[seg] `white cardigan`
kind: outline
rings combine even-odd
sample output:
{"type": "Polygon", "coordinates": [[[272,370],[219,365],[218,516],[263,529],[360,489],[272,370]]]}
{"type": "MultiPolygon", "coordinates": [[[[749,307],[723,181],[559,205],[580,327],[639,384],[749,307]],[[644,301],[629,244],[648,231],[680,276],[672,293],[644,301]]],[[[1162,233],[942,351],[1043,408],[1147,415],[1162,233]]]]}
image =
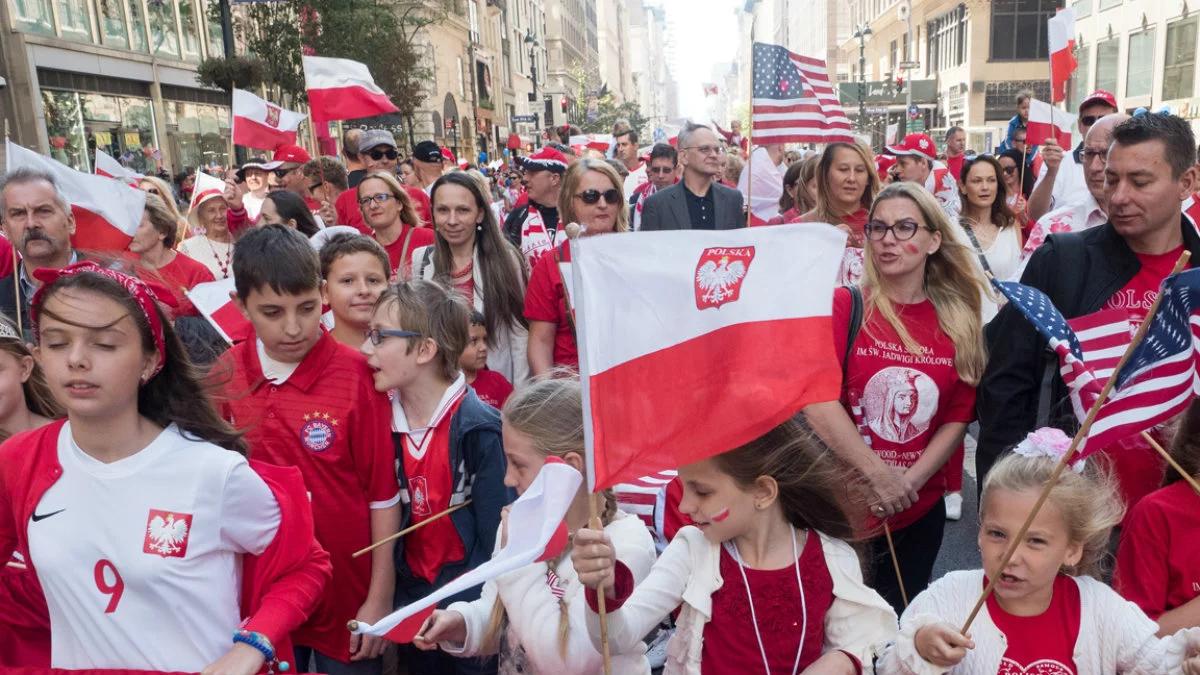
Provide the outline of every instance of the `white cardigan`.
{"type": "MultiPolygon", "coordinates": [[[[554,571],[566,585],[564,599],[568,606],[570,628],[565,657],[559,650],[559,633],[560,605],[547,584],[547,562],[535,563],[485,583],[480,598],[474,601],[453,603],[447,608],[463,615],[467,628],[465,641],[461,645],[448,642],[439,643],[444,652],[458,656],[484,656],[482,641],[497,597],[506,609],[508,642],[522,646],[534,675],[585,675],[602,672],[602,657],[588,637],[585,621],[586,602],[583,588],[568,556],[564,556],[554,571]]],[[[638,517],[618,511],[616,517],[605,529],[614,546],[616,555],[630,570],[635,580],[641,582],[651,570],[657,550],[644,523],[638,517]]],[[[624,650],[613,648],[611,652],[614,673],[637,675],[650,673],[644,644],[639,641],[624,650]]]]}
{"type": "MultiPolygon", "coordinates": [[[[676,623],[677,629],[669,644],[664,675],[700,675],[703,631],[712,614],[712,594],[724,584],[719,569],[720,545],[707,540],[701,530],[692,525],[679,530],[643,583],[637,585],[631,597],[618,609],[608,614],[609,645],[618,653],[633,648],[661,620],[682,604],[676,623]]],[[[823,651],[844,650],[858,657],[869,674],[874,657],[897,635],[896,613],[877,593],[862,582],[860,563],[854,550],[842,541],[820,534],[823,554],[832,579],[834,600],[824,619],[825,642],[823,651]]],[[[588,631],[594,645],[600,645],[598,614],[587,611],[588,631]]]]}
{"type": "MultiPolygon", "coordinates": [[[[1091,577],[1074,577],[1080,592],[1081,624],[1073,655],[1077,671],[1082,675],[1149,674],[1181,673],[1181,663],[1186,657],[1187,633],[1200,637],[1200,629],[1185,629],[1169,637],[1160,639],[1155,636],[1159,626],[1134,604],[1125,600],[1110,587],[1091,577]]],[[[953,669],[940,668],[922,659],[914,648],[915,635],[920,628],[934,623],[947,623],[956,628],[961,627],[984,587],[983,570],[954,571],[936,581],[915,598],[903,614],[900,633],[895,643],[887,649],[877,667],[877,672],[886,675],[935,675],[948,672],[958,675],[996,675],[1007,646],[1006,638],[990,617],[987,606],[982,608],[969,630],[976,647],[953,669]]]]}
{"type": "MultiPolygon", "coordinates": [[[[487,368],[502,374],[515,388],[529,378],[529,367],[527,357],[528,329],[515,322],[505,330],[500,330],[496,336],[489,336],[495,346],[488,349],[487,368]]],[[[434,276],[434,267],[435,245],[418,247],[412,252],[411,269],[425,280],[432,280],[434,276]],[[423,265],[427,250],[430,256],[429,264],[423,265]]],[[[477,248],[473,258],[473,309],[484,313],[483,298],[483,282],[479,262],[477,248]]],[[[521,270],[519,261],[513,260],[521,270]]]]}

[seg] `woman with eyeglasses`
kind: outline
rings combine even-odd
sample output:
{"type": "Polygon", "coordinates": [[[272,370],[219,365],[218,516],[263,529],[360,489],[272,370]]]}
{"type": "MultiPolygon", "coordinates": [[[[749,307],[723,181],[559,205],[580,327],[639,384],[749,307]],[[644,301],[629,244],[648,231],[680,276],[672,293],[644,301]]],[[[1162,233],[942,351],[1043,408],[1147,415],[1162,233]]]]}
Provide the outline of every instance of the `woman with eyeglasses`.
{"type": "Polygon", "coordinates": [[[392,173],[376,171],[368,174],[357,186],[358,205],[364,221],[372,231],[375,238],[387,251],[393,275],[400,279],[408,279],[411,275],[411,255],[417,248],[434,244],[433,229],[422,227],[407,192],[392,173]]]}
{"type": "MultiPolygon", "coordinates": [[[[530,374],[536,377],[556,367],[578,368],[578,355],[573,314],[568,306],[560,263],[570,261],[569,241],[565,237],[556,247],[542,255],[534,264],[525,296],[524,316],[529,325],[528,358],[530,374]]],[[[614,169],[604,160],[584,158],[571,163],[563,177],[558,206],[561,224],[578,223],[582,229],[581,236],[588,237],[629,230],[628,210],[625,206],[623,183],[614,169]]]]}
{"type": "MultiPolygon", "coordinates": [[[[860,471],[874,494],[871,521],[861,524],[863,530],[882,535],[884,526],[890,528],[906,597],[913,598],[928,585],[945,526],[943,466],[961,444],[968,424],[973,420],[975,390],[986,364],[979,305],[986,287],[969,248],[960,243],[939,204],[923,187],[909,181],[887,186],[875,200],[866,224],[865,273],[860,290],[841,288],[834,293],[833,324],[835,348],[845,374],[841,400],[808,405],[803,411],[812,427],[835,453],[860,471]],[[856,303],[861,305],[860,325],[850,325],[856,303]]],[[[874,588],[900,612],[904,602],[884,536],[869,541],[868,561],[874,588]]]]}

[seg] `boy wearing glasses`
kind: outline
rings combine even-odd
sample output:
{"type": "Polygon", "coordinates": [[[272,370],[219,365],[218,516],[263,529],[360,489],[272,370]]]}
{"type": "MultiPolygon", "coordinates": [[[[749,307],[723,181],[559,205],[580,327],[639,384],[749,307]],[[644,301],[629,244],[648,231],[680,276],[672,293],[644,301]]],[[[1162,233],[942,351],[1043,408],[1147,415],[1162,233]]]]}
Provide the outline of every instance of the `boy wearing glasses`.
{"type": "Polygon", "coordinates": [[[245,431],[254,459],[299,469],[312,498],[315,537],[330,554],[334,573],[315,612],[294,635],[299,665],[330,673],[380,673],[384,644],[375,638],[351,636],[344,626],[353,618],[375,621],[392,611],[395,578],[392,546],[382,546],[355,560],[350,554],[399,530],[400,506],[388,433],[389,406],[386,396],[376,391],[365,358],[324,331],[319,320],[322,312],[320,265],[315,250],[301,234],[283,225],[269,225],[250,230],[238,243],[232,262],[236,280],[236,305],[254,327],[255,339],[243,340],[222,356],[214,371],[224,389],[223,415],[245,431]]]}
{"type": "MultiPolygon", "coordinates": [[[[469,311],[462,296],[433,282],[417,279],[389,287],[378,299],[364,348],[378,391],[394,391],[391,422],[405,526],[432,521],[396,542],[396,606],[408,605],[490,559],[503,508],[513,497],[504,484],[506,465],[498,411],[482,402],[467,384],[458,361],[468,342],[469,311]],[[443,511],[470,501],[468,505],[444,517],[438,517],[443,511]]],[[[410,673],[495,673],[495,660],[457,659],[441,651],[423,652],[404,644],[401,652],[410,673]]],[[[441,605],[478,598],[481,588],[477,587],[444,600],[441,605]]]]}

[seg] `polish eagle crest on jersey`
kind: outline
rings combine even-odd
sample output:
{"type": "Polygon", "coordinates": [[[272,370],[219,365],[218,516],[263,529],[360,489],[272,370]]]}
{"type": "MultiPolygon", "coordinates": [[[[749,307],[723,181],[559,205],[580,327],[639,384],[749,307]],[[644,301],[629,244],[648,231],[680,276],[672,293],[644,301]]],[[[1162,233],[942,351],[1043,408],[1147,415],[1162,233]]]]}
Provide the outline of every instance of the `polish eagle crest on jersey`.
{"type": "Polygon", "coordinates": [[[301,443],[311,452],[323,452],[331,447],[336,439],[338,420],[332,417],[327,413],[314,412],[303,416],[304,423],[300,432],[301,443]]]}
{"type": "Polygon", "coordinates": [[[411,507],[413,515],[423,517],[431,515],[432,511],[429,503],[429,499],[427,483],[423,476],[414,476],[409,479],[409,483],[411,498],[411,507]]]}
{"type": "Polygon", "coordinates": [[[694,280],[696,309],[719,308],[721,305],[739,300],[741,287],[755,255],[755,247],[745,247],[729,248],[720,247],[707,249],[702,252],[696,268],[694,280]]]}
{"type": "Polygon", "coordinates": [[[188,540],[191,531],[192,515],[150,508],[148,516],[143,547],[143,552],[165,558],[182,558],[186,556],[188,540]]]}

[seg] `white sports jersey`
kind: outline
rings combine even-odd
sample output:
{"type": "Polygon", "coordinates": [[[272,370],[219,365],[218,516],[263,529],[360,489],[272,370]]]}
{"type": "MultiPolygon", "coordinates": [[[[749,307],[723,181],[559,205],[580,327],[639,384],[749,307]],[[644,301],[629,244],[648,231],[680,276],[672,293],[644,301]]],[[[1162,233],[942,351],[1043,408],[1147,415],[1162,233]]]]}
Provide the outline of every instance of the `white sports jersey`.
{"type": "Polygon", "coordinates": [[[934,166],[927,177],[924,187],[934,196],[952,223],[957,222],[961,211],[961,200],[957,182],[946,167],[939,162],[935,162],[934,166]]]}
{"type": "MultiPolygon", "coordinates": [[[[1090,195],[1087,186],[1083,166],[1075,162],[1073,150],[1064,148],[1063,157],[1056,175],[1048,211],[1086,202],[1090,195]]],[[[1039,168],[1035,189],[1045,179],[1048,169],[1043,161],[1039,168]]]]}
{"type": "Polygon", "coordinates": [[[67,423],[58,437],[58,457],[64,473],[40,500],[28,525],[30,557],[46,596],[51,623],[53,668],[102,668],[199,671],[225,653],[240,622],[241,557],[243,553],[260,554],[272,540],[281,520],[278,504],[267,486],[240,455],[208,443],[185,439],[173,424],[139,453],[109,465],[96,460],[77,447],[67,423]]]}

